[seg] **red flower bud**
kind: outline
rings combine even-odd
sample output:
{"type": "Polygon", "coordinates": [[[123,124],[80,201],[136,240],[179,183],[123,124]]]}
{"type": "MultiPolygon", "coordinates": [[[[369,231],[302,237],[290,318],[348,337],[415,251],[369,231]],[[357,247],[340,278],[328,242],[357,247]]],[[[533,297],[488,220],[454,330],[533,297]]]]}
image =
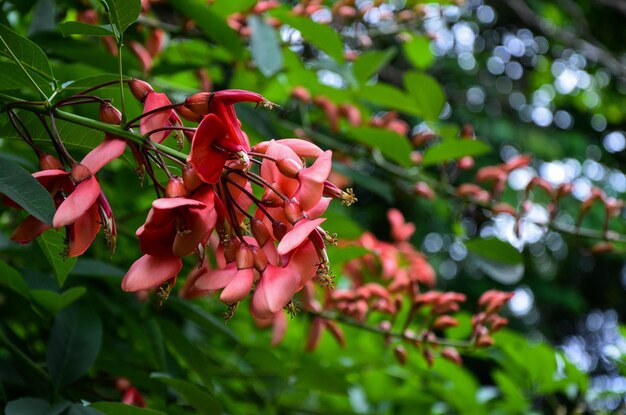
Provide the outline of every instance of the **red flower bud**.
{"type": "Polygon", "coordinates": [[[295,179],[298,175],[299,172],[302,168],[297,162],[290,158],[282,158],[276,162],[276,166],[280,172],[280,173],[289,178],[295,179]]]}
{"type": "Polygon", "coordinates": [[[189,195],[189,191],[185,186],[182,178],[174,176],[168,182],[165,192],[165,196],[169,198],[183,197],[187,197],[189,195]]]}
{"type": "Polygon", "coordinates": [[[191,192],[195,191],[199,187],[203,184],[202,180],[200,179],[195,170],[191,164],[186,164],[182,170],[182,176],[184,184],[188,191],[191,192]]]}
{"type": "Polygon", "coordinates": [[[287,232],[287,228],[285,224],[281,221],[277,221],[272,224],[272,227],[273,233],[276,239],[280,241],[284,237],[287,232]]]}
{"type": "Polygon", "coordinates": [[[242,269],[253,268],[255,259],[251,249],[247,244],[242,244],[237,251],[236,256],[236,260],[237,268],[241,270],[242,269]]]}
{"type": "Polygon", "coordinates": [[[77,164],[72,167],[70,175],[73,182],[77,184],[83,181],[92,177],[91,171],[85,166],[81,164],[77,164]]]}
{"type": "Polygon", "coordinates": [[[60,161],[55,157],[50,154],[46,153],[43,153],[39,158],[39,165],[41,170],[62,169],[63,169],[63,167],[60,161]]]}
{"type": "Polygon", "coordinates": [[[285,204],[283,208],[284,213],[287,219],[290,223],[294,224],[304,217],[303,211],[301,207],[297,202],[293,201],[285,201],[285,204]]]}
{"type": "Polygon", "coordinates": [[[192,122],[196,122],[198,123],[202,120],[203,116],[195,113],[185,106],[184,105],[180,105],[175,109],[178,114],[185,119],[192,122]]]}
{"type": "Polygon", "coordinates": [[[121,124],[122,118],[122,113],[117,109],[107,102],[102,102],[100,106],[99,113],[100,120],[106,123],[111,124],[117,125],[121,124]]]}
{"type": "Polygon", "coordinates": [[[254,261],[254,268],[261,274],[266,268],[268,263],[268,259],[264,251],[256,246],[250,246],[250,249],[253,255],[254,261]]]}
{"type": "Polygon", "coordinates": [[[250,221],[250,226],[252,234],[258,243],[260,247],[264,246],[270,237],[269,231],[265,225],[260,219],[256,218],[252,218],[250,221]]]}
{"type": "Polygon", "coordinates": [[[137,79],[131,79],[128,83],[130,90],[134,97],[140,101],[143,102],[148,94],[149,93],[154,91],[152,87],[147,82],[137,79]]]}
{"type": "Polygon", "coordinates": [[[451,347],[446,347],[442,349],[441,353],[441,357],[442,357],[460,366],[462,365],[462,359],[459,353],[455,348],[451,347]]]}
{"type": "Polygon", "coordinates": [[[399,345],[394,348],[394,354],[396,358],[401,365],[405,365],[407,362],[407,352],[404,346],[400,345],[399,345]]]}

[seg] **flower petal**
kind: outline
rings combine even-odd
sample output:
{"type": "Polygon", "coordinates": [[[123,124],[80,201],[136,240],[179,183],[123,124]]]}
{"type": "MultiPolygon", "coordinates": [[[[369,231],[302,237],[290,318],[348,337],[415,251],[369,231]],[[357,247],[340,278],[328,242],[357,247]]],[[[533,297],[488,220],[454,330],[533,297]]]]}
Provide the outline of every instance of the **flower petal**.
{"type": "Polygon", "coordinates": [[[211,270],[196,279],[195,288],[202,290],[217,290],[226,287],[235,277],[237,273],[237,268],[234,262],[221,269],[215,270],[211,270]]]}
{"type": "Polygon", "coordinates": [[[244,269],[238,270],[232,281],[225,287],[220,296],[221,301],[227,304],[234,304],[246,298],[250,292],[252,288],[254,280],[254,272],[253,268],[248,268],[244,269]]]}
{"type": "Polygon", "coordinates": [[[182,267],[182,261],[179,257],[169,256],[158,256],[144,255],[136,261],[135,261],[126,274],[122,281],[121,287],[123,291],[131,292],[154,288],[177,275],[180,271],[182,267]]]}
{"type": "Polygon", "coordinates": [[[299,282],[299,276],[291,267],[278,267],[268,264],[261,277],[258,283],[252,298],[251,309],[251,313],[259,318],[268,318],[283,308],[291,299],[296,292],[299,282]]]}
{"type": "Polygon", "coordinates": [[[94,175],[104,166],[121,155],[124,151],[126,147],[126,140],[112,136],[107,134],[103,142],[88,153],[80,163],[87,167],[94,175]]]}
{"type": "Polygon", "coordinates": [[[217,116],[213,114],[208,114],[200,123],[194,135],[189,156],[188,161],[194,168],[199,177],[206,183],[216,183],[219,179],[228,155],[223,151],[218,150],[211,145],[216,139],[226,137],[228,133],[224,125],[217,116]]]}
{"type": "MultiPolygon", "coordinates": [[[[169,126],[169,120],[173,109],[166,109],[142,118],[140,122],[140,133],[143,135],[153,130],[169,126]]],[[[149,92],[145,100],[143,114],[161,107],[171,105],[171,102],[165,93],[149,92]]],[[[160,143],[172,132],[164,130],[150,135],[150,139],[155,142],[160,143]]]]}
{"type": "Polygon", "coordinates": [[[314,220],[302,219],[297,222],[293,229],[288,232],[287,233],[280,242],[277,248],[278,255],[284,255],[295,249],[304,242],[315,229],[318,226],[326,220],[325,218],[319,218],[314,220]]]}
{"type": "Polygon", "coordinates": [[[75,222],[67,227],[68,233],[68,237],[70,249],[68,253],[68,257],[75,257],[83,254],[92,243],[101,227],[99,209],[98,204],[93,204],[90,209],[75,222]]]}
{"type": "Polygon", "coordinates": [[[95,176],[83,181],[77,185],[75,190],[67,197],[59,207],[53,219],[53,226],[57,228],[71,224],[75,222],[96,202],[101,190],[98,182],[95,176]]]}
{"type": "Polygon", "coordinates": [[[35,238],[40,235],[45,231],[51,227],[31,215],[29,215],[15,230],[11,236],[11,240],[12,240],[21,244],[25,244],[31,242],[35,238]]]}

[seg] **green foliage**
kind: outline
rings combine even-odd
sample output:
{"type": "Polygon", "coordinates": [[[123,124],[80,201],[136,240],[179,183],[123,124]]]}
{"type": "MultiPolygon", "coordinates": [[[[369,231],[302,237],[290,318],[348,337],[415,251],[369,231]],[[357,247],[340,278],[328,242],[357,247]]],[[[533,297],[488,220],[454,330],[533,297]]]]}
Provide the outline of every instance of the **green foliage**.
{"type": "Polygon", "coordinates": [[[22,167],[10,160],[2,158],[0,165],[0,192],[16,203],[36,218],[45,223],[51,225],[55,210],[53,202],[47,190],[22,167]]]}

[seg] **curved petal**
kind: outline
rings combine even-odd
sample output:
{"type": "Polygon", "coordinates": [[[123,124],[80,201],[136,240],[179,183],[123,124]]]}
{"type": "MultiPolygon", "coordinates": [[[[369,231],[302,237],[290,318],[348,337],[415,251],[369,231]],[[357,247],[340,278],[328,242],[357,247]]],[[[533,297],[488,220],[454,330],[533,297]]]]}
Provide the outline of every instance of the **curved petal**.
{"type": "Polygon", "coordinates": [[[306,241],[295,250],[288,263],[288,266],[296,271],[299,276],[299,290],[309,281],[315,276],[318,268],[319,260],[318,254],[315,247],[311,241],[306,241]]]}
{"type": "Polygon", "coordinates": [[[327,209],[329,205],[333,198],[327,197],[321,197],[319,201],[311,208],[308,210],[306,210],[306,214],[309,219],[315,219],[320,217],[327,209]]]}
{"type": "Polygon", "coordinates": [[[67,197],[59,207],[53,219],[53,226],[57,228],[71,224],[75,222],[96,202],[101,190],[98,182],[95,176],[83,181],[77,185],[75,190],[67,197]]]}
{"type": "Polygon", "coordinates": [[[124,151],[126,146],[126,140],[112,136],[107,134],[103,142],[88,153],[80,163],[87,167],[94,175],[104,166],[121,155],[124,151]]]}
{"type": "Polygon", "coordinates": [[[211,184],[218,181],[228,156],[225,152],[218,150],[211,145],[216,139],[226,137],[228,133],[224,125],[217,116],[213,114],[208,114],[199,124],[192,141],[191,150],[189,154],[188,161],[194,168],[199,177],[205,182],[211,184]]]}
{"type": "Polygon", "coordinates": [[[174,209],[185,206],[194,207],[204,207],[205,205],[200,201],[190,198],[177,197],[173,198],[160,198],[153,201],[152,206],[154,209],[165,210],[169,210],[174,209]]]}
{"type": "Polygon", "coordinates": [[[319,218],[314,220],[302,219],[296,223],[293,229],[288,232],[287,233],[280,242],[277,248],[278,255],[284,255],[295,249],[304,242],[315,229],[318,226],[326,220],[325,218],[319,218]]]}
{"type": "Polygon", "coordinates": [[[212,270],[197,278],[195,284],[195,288],[202,290],[217,290],[226,287],[235,277],[237,273],[237,269],[234,262],[222,269],[212,270]]]}
{"type": "Polygon", "coordinates": [[[38,219],[31,215],[29,215],[15,230],[11,236],[11,240],[12,240],[21,244],[25,244],[31,242],[35,238],[40,235],[45,231],[51,227],[38,219]]]}
{"type": "Polygon", "coordinates": [[[131,292],[154,288],[177,275],[180,271],[182,267],[182,261],[179,257],[169,256],[158,256],[144,255],[136,261],[135,261],[126,274],[122,281],[121,287],[123,291],[131,292]]]}
{"type": "Polygon", "coordinates": [[[277,267],[269,264],[264,271],[252,297],[251,313],[260,318],[268,318],[283,308],[292,298],[298,288],[299,278],[298,274],[291,267],[277,267]]]}
{"type": "MultiPolygon", "coordinates": [[[[140,121],[140,133],[144,135],[149,132],[156,129],[165,127],[170,125],[169,120],[173,109],[166,109],[142,118],[140,121]]],[[[149,92],[145,100],[143,114],[161,107],[171,105],[171,102],[165,93],[149,92]]],[[[150,139],[155,142],[160,143],[170,134],[170,131],[162,131],[150,135],[150,139]]]]}
{"type": "Polygon", "coordinates": [[[101,227],[99,210],[99,206],[97,204],[93,204],[91,208],[74,223],[67,227],[68,233],[68,237],[70,249],[68,253],[68,257],[75,257],[83,254],[92,243],[101,227]]]}
{"type": "Polygon", "coordinates": [[[296,153],[299,157],[304,158],[318,157],[322,155],[323,151],[316,145],[310,142],[300,139],[291,138],[293,139],[280,139],[275,141],[278,143],[284,145],[288,147],[296,153]]]}
{"type": "Polygon", "coordinates": [[[225,287],[220,296],[221,301],[227,304],[234,304],[246,298],[250,292],[252,288],[254,280],[254,272],[253,268],[248,268],[244,269],[238,270],[232,281],[225,287]]]}

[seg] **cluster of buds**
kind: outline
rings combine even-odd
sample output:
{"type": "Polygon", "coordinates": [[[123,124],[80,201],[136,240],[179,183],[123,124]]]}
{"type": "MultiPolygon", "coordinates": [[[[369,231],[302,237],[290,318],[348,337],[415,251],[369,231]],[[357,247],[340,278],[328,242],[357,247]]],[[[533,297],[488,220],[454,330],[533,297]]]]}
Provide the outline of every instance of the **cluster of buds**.
{"type": "MultiPolygon", "coordinates": [[[[392,208],[388,213],[393,243],[381,241],[368,232],[357,241],[343,245],[365,247],[369,252],[346,263],[342,272],[349,280],[349,287],[325,291],[322,303],[315,298],[313,286],[309,281],[300,294],[301,308],[313,315],[308,335],[307,350],[313,350],[318,344],[322,335],[326,331],[342,346],[345,341],[343,333],[337,321],[359,327],[368,325],[383,336],[386,344],[391,347],[400,363],[405,363],[408,358],[407,345],[417,349],[430,365],[437,355],[461,365],[462,360],[456,346],[466,348],[484,347],[491,333],[506,324],[507,320],[496,314],[513,294],[490,291],[479,300],[480,312],[474,318],[474,333],[470,339],[457,345],[449,345],[437,335],[449,328],[458,326],[459,322],[454,316],[466,298],[462,293],[431,291],[435,283],[435,273],[425,257],[413,247],[409,240],[415,230],[414,224],[405,222],[404,218],[398,210],[392,208]]],[[[269,318],[257,321],[263,327],[273,325],[273,344],[279,343],[285,332],[287,324],[285,313],[281,312],[269,318]]]]}
{"type": "Polygon", "coordinates": [[[311,279],[328,280],[329,263],[325,245],[331,236],[320,226],[325,220],[322,216],[332,198],[339,198],[347,204],[357,201],[351,191],[343,191],[327,180],[331,170],[332,154],[307,141],[292,139],[264,141],[252,147],[235,113],[234,104],[242,102],[271,106],[261,95],[249,91],[229,90],[191,95],[182,105],[172,105],[165,95],[156,92],[144,81],[130,81],[132,93],[145,105],[140,127],[142,134],[149,136],[156,142],[163,142],[172,131],[182,131],[192,144],[189,155],[182,165],[182,177],[171,175],[162,197],[155,200],[145,223],[137,232],[143,256],[132,265],[122,282],[122,288],[126,291],[157,289],[161,295],[167,295],[182,267],[182,257],[196,254],[200,263],[190,274],[182,291],[182,296],[191,297],[219,291],[222,302],[234,307],[252,292],[251,311],[256,318],[269,318],[283,309],[311,279]],[[191,121],[199,123],[197,128],[182,127],[177,114],[191,121]],[[205,255],[207,249],[212,250],[216,259],[216,266],[212,267],[205,255]]]}

